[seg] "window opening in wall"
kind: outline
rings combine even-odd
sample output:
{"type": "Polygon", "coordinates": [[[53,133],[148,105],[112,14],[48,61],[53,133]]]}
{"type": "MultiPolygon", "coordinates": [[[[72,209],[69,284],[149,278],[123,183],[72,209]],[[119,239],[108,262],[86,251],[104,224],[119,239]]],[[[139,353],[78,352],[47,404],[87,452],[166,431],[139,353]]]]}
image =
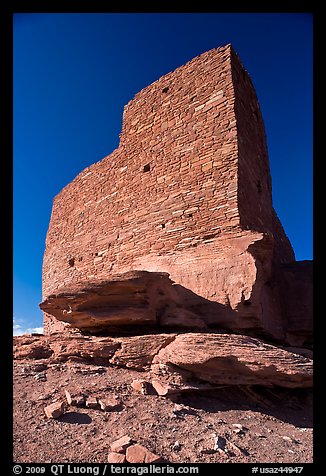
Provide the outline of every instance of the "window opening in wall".
{"type": "Polygon", "coordinates": [[[143,171],[144,172],[149,172],[150,170],[150,164],[146,164],[145,166],[144,164],[143,171]]]}
{"type": "Polygon", "coordinates": [[[75,259],[74,258],[70,258],[68,261],[69,266],[72,267],[73,267],[75,263],[75,259]]]}
{"type": "Polygon", "coordinates": [[[162,90],[163,93],[167,93],[169,89],[168,87],[164,87],[162,90]]]}

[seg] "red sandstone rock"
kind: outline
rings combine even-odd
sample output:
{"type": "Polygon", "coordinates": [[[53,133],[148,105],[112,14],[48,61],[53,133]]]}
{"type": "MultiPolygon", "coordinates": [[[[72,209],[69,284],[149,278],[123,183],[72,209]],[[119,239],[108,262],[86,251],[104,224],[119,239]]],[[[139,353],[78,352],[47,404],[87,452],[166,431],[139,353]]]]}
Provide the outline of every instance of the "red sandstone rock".
{"type": "Polygon", "coordinates": [[[73,338],[67,333],[48,335],[32,338],[25,336],[14,337],[14,359],[34,359],[35,354],[34,352],[35,348],[46,348],[48,353],[50,362],[64,362],[73,358],[75,359],[80,358],[86,361],[93,363],[99,362],[107,365],[111,364],[143,371],[149,369],[153,358],[162,347],[172,341],[176,334],[151,334],[140,336],[119,337],[115,338],[110,337],[90,336],[86,336],[80,335],[73,338]]]}
{"type": "Polygon", "coordinates": [[[311,261],[300,261],[286,264],[279,267],[277,275],[279,286],[279,291],[281,296],[282,308],[286,322],[285,330],[286,332],[286,339],[289,344],[295,346],[301,346],[306,343],[311,344],[313,337],[313,267],[311,261]]]}
{"type": "Polygon", "coordinates": [[[176,392],[179,384],[182,390],[182,381],[187,382],[191,377],[214,384],[223,385],[256,385],[271,386],[276,385],[284,387],[312,387],[312,373],[313,365],[311,360],[300,355],[294,354],[285,350],[265,343],[259,340],[246,336],[222,334],[191,333],[177,335],[171,343],[159,351],[153,360],[151,369],[153,387],[162,395],[176,392]],[[175,382],[176,376],[180,381],[175,382]]]}
{"type": "Polygon", "coordinates": [[[112,411],[116,411],[122,408],[122,405],[120,399],[116,396],[107,396],[105,397],[101,397],[97,399],[101,410],[107,412],[112,411]]]}
{"type": "Polygon", "coordinates": [[[178,327],[186,329],[188,328],[207,329],[207,325],[205,323],[204,317],[202,318],[196,314],[186,309],[178,307],[176,307],[167,310],[164,314],[160,320],[160,326],[178,327]]]}
{"type": "MultiPolygon", "coordinates": [[[[110,280],[115,274],[137,269],[155,272],[167,272],[180,289],[192,294],[193,305],[186,310],[200,316],[194,320],[202,327],[215,325],[243,331],[258,332],[281,340],[288,336],[294,346],[296,330],[291,323],[294,317],[280,299],[277,269],[280,264],[294,262],[293,250],[272,207],[271,182],[264,126],[257,99],[251,80],[231,45],[204,53],[156,81],[138,93],[125,107],[119,147],[107,157],[84,170],[55,197],[47,236],[43,267],[43,310],[45,314],[44,332],[49,333],[67,327],[54,319],[68,322],[77,327],[129,325],[132,317],[135,323],[156,323],[156,314],[145,301],[147,294],[140,290],[131,297],[129,292],[117,285],[117,297],[99,297],[93,289],[62,296],[62,285],[75,287],[81,282],[110,280]],[[117,298],[118,309],[113,308],[117,298]],[[139,297],[139,307],[134,306],[139,297]],[[121,309],[124,294],[126,299],[121,309]]],[[[187,327],[194,319],[177,316],[174,312],[174,324],[187,327]]],[[[169,311],[161,321],[170,324],[173,314],[169,311]]]]}
{"type": "MultiPolygon", "coordinates": [[[[154,378],[151,383],[158,395],[163,396],[174,393],[179,393],[183,383],[181,378],[180,378],[178,383],[173,382],[173,384],[171,384],[171,374],[166,373],[165,376],[165,382],[161,381],[163,380],[158,380],[154,378]],[[168,379],[166,378],[167,376],[168,374],[168,379]]],[[[159,373],[155,367],[154,368],[154,374],[155,372],[159,373]]]]}
{"type": "Polygon", "coordinates": [[[132,381],[131,385],[132,387],[135,391],[144,395],[148,395],[149,393],[150,383],[147,381],[143,379],[136,379],[132,381]]]}
{"type": "Polygon", "coordinates": [[[108,456],[108,462],[111,463],[120,464],[125,463],[126,459],[126,456],[123,454],[114,452],[110,452],[108,456]]]}
{"type": "Polygon", "coordinates": [[[133,445],[128,447],[126,453],[126,458],[127,462],[132,463],[155,463],[161,461],[161,457],[156,455],[150,451],[145,447],[139,444],[135,444],[133,445]]]}
{"type": "Polygon", "coordinates": [[[112,452],[120,453],[124,453],[129,446],[133,444],[134,440],[127,435],[124,435],[110,444],[110,448],[112,452]]]}
{"type": "MultiPolygon", "coordinates": [[[[259,385],[268,386],[275,385],[287,387],[312,387],[312,360],[299,354],[310,356],[309,349],[281,348],[267,344],[261,340],[242,335],[195,333],[186,334],[157,334],[140,336],[109,338],[90,336],[80,336],[77,340],[79,353],[87,356],[86,362],[92,363],[101,357],[101,352],[107,357],[107,347],[105,343],[109,341],[113,356],[110,360],[110,364],[126,368],[136,369],[140,371],[150,370],[150,380],[153,387],[160,396],[176,393],[211,389],[215,387],[234,385],[259,385]],[[97,348],[96,357],[89,351],[90,347],[97,348]],[[83,344],[87,351],[83,354],[83,344]]],[[[58,347],[64,347],[66,361],[75,353],[73,345],[68,353],[66,346],[72,337],[66,335],[55,334],[50,336],[39,336],[32,339],[22,336],[14,338],[14,358],[22,359],[17,348],[24,347],[24,360],[29,356],[28,347],[35,348],[36,340],[39,346],[45,345],[53,351],[47,361],[49,367],[58,361],[58,347]]],[[[99,400],[116,409],[116,400],[106,401],[106,395],[93,395],[94,408],[100,408],[99,400]]],[[[148,381],[148,375],[145,379],[139,379],[133,386],[143,391],[142,381],[148,381]]],[[[66,393],[67,399],[73,401],[75,391],[68,389],[66,393]]],[[[59,363],[63,360],[60,356],[59,363]]]]}
{"type": "Polygon", "coordinates": [[[173,287],[167,273],[152,273],[144,271],[133,271],[113,276],[110,280],[103,281],[79,283],[73,286],[61,288],[54,294],[48,297],[40,306],[42,310],[53,315],[59,320],[68,322],[71,326],[91,330],[117,326],[157,325],[157,316],[168,305],[173,305],[181,304],[177,293],[173,287]]]}
{"type": "Polygon", "coordinates": [[[83,406],[85,403],[85,396],[82,394],[78,392],[76,392],[68,391],[66,388],[65,390],[65,394],[67,401],[68,405],[77,406],[83,406]]]}
{"type": "Polygon", "coordinates": [[[14,357],[17,359],[23,359],[27,358],[32,359],[44,359],[49,358],[54,353],[47,343],[36,337],[22,336],[22,339],[25,345],[15,345],[15,342],[21,342],[14,338],[14,357]]]}
{"type": "Polygon", "coordinates": [[[100,405],[96,397],[87,397],[86,402],[86,407],[92,409],[100,409],[100,405]]]}
{"type": "Polygon", "coordinates": [[[49,405],[44,408],[45,415],[50,419],[55,419],[60,417],[64,412],[64,405],[63,403],[59,401],[60,402],[55,402],[49,405]]]}
{"type": "Polygon", "coordinates": [[[59,335],[57,340],[55,340],[50,344],[55,360],[60,361],[65,361],[74,356],[87,360],[108,362],[109,360],[114,354],[119,345],[117,341],[111,338],[96,338],[94,339],[81,336],[72,338],[64,334],[63,335],[59,335]]]}
{"type": "Polygon", "coordinates": [[[111,365],[112,364],[130,368],[137,370],[146,370],[150,368],[150,365],[154,357],[159,351],[163,347],[173,340],[175,334],[148,334],[150,335],[124,337],[118,338],[121,345],[110,360],[111,365]]]}

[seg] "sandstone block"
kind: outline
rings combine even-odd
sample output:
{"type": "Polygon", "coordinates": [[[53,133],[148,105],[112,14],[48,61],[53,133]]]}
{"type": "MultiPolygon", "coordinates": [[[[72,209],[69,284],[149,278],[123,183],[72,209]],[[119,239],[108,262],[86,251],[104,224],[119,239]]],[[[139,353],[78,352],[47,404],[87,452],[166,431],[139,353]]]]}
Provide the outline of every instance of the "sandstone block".
{"type": "Polygon", "coordinates": [[[60,402],[55,402],[49,405],[44,408],[45,415],[46,415],[48,419],[56,419],[60,417],[64,412],[64,406],[63,402],[58,401],[60,402]]]}
{"type": "Polygon", "coordinates": [[[100,409],[100,406],[98,402],[97,398],[93,397],[87,397],[86,402],[86,407],[92,409],[100,409]]]}
{"type": "Polygon", "coordinates": [[[135,444],[133,445],[128,447],[126,453],[126,458],[127,462],[132,463],[156,463],[160,461],[161,461],[161,457],[155,454],[150,451],[145,447],[139,444],[135,444]]]}
{"type": "Polygon", "coordinates": [[[126,462],[126,457],[124,454],[115,452],[110,452],[108,456],[108,461],[109,463],[122,464],[126,462]]]}
{"type": "MultiPolygon", "coordinates": [[[[162,382],[161,380],[157,379],[154,378],[151,382],[151,383],[158,395],[163,396],[173,393],[173,386],[168,382],[162,382]]],[[[176,387],[176,392],[179,392],[179,386],[176,387]]]]}
{"type": "Polygon", "coordinates": [[[118,338],[121,346],[115,353],[113,357],[110,361],[111,364],[125,366],[137,370],[145,370],[149,368],[153,358],[161,348],[173,339],[173,334],[147,334],[149,335],[124,337],[118,338]]]}
{"type": "Polygon", "coordinates": [[[163,308],[171,301],[178,302],[178,297],[173,288],[167,273],[161,273],[142,271],[131,271],[112,276],[110,280],[87,281],[68,287],[64,287],[54,294],[50,295],[40,306],[43,311],[54,316],[58,320],[67,322],[73,327],[94,330],[117,326],[156,325],[156,312],[163,308]]]}
{"type": "Polygon", "coordinates": [[[144,395],[148,395],[150,390],[150,383],[147,381],[143,379],[136,379],[132,381],[131,385],[132,387],[135,391],[144,395]]]}
{"type": "Polygon", "coordinates": [[[102,397],[97,399],[101,410],[106,412],[113,411],[117,411],[122,409],[122,404],[120,400],[117,396],[108,396],[106,397],[102,397]]]}
{"type": "Polygon", "coordinates": [[[128,447],[134,443],[133,439],[127,435],[124,435],[117,440],[113,441],[110,445],[111,452],[120,453],[124,453],[128,447]]]}
{"type": "Polygon", "coordinates": [[[68,404],[74,406],[83,406],[85,403],[85,397],[84,395],[80,393],[68,391],[66,388],[65,393],[66,399],[68,404]]]}

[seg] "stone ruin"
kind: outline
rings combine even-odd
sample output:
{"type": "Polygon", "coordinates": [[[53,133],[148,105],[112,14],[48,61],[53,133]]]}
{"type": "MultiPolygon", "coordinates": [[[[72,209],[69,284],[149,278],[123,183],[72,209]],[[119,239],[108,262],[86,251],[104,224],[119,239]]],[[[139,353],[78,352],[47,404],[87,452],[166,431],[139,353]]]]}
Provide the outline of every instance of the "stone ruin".
{"type": "Polygon", "coordinates": [[[125,106],[119,146],[109,156],[85,169],[55,197],[46,242],[43,269],[43,301],[40,306],[44,313],[44,331],[47,336],[60,331],[70,332],[75,328],[87,334],[129,333],[133,334],[164,333],[186,331],[197,335],[213,333],[245,334],[279,344],[309,347],[312,341],[312,262],[296,261],[292,247],[273,208],[271,179],[264,125],[253,83],[230,44],[204,53],[156,81],[141,91],[125,106]]]}

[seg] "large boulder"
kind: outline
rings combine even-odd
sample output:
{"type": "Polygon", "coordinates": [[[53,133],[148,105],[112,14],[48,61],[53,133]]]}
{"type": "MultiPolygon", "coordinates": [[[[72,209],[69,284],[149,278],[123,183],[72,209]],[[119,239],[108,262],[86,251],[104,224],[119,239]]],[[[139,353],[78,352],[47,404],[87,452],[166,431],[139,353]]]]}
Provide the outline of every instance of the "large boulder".
{"type": "Polygon", "coordinates": [[[162,394],[174,393],[187,387],[192,378],[215,385],[250,385],[277,386],[293,388],[298,387],[311,387],[313,375],[313,362],[306,357],[266,343],[258,339],[241,335],[196,333],[178,334],[172,342],[160,350],[154,358],[151,369],[152,382],[155,388],[162,394]]]}
{"type": "Polygon", "coordinates": [[[131,326],[153,326],[157,324],[166,307],[172,307],[178,305],[180,300],[167,273],[160,273],[141,271],[132,271],[111,276],[110,280],[87,281],[61,288],[49,296],[40,304],[40,308],[60,321],[68,323],[74,328],[93,330],[131,326]]]}

